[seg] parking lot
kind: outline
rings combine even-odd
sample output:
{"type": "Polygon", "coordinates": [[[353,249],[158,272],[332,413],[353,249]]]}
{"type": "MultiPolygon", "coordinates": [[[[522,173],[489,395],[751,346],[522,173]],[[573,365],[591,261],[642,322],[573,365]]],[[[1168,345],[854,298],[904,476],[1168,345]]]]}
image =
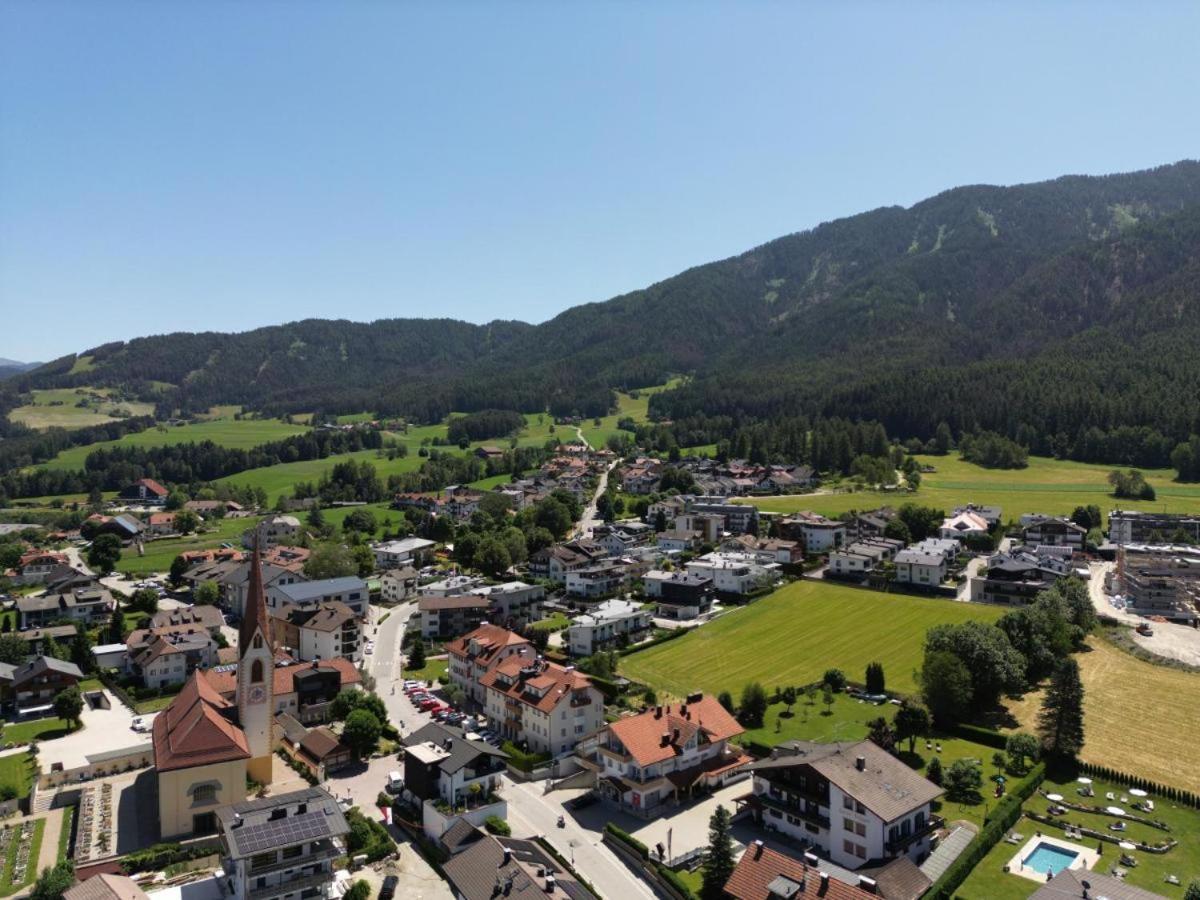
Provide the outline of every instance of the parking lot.
{"type": "MultiPolygon", "coordinates": [[[[148,744],[151,740],[148,730],[140,733],[131,729],[135,714],[105,688],[102,692],[109,702],[109,709],[93,708],[85,702],[81,717],[83,727],[63,737],[39,744],[40,760],[43,770],[49,770],[54,763],[61,763],[64,769],[78,768],[87,764],[87,757],[148,744]]],[[[155,713],[140,717],[147,726],[154,720],[155,713]]]]}

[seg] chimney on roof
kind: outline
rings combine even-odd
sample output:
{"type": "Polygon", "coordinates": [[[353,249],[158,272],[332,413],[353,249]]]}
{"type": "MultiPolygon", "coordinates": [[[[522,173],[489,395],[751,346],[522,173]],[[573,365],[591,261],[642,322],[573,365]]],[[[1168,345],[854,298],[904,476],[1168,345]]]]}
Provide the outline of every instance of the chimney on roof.
{"type": "Polygon", "coordinates": [[[762,857],[761,856],[765,845],[761,839],[756,839],[754,842],[754,854],[753,858],[756,860],[762,857]]]}
{"type": "Polygon", "coordinates": [[[661,746],[665,747],[670,745],[671,739],[670,732],[663,732],[661,736],[661,746]]]}
{"type": "Polygon", "coordinates": [[[510,848],[504,847],[503,851],[502,861],[501,866],[508,865],[512,860],[512,852],[510,848]]]}
{"type": "Polygon", "coordinates": [[[873,894],[877,893],[877,884],[874,879],[865,875],[860,875],[858,885],[860,889],[873,894]]]}
{"type": "Polygon", "coordinates": [[[855,766],[858,771],[865,771],[866,762],[865,757],[860,755],[856,757],[855,766]]]}
{"type": "Polygon", "coordinates": [[[804,862],[808,865],[814,867],[818,866],[820,861],[818,857],[813,852],[806,852],[804,855],[804,862]]]}
{"type": "Polygon", "coordinates": [[[551,874],[546,876],[545,881],[545,891],[548,893],[553,893],[556,886],[556,880],[555,876],[551,874]]]}
{"type": "Polygon", "coordinates": [[[685,719],[689,718],[687,703],[683,703],[680,708],[680,715],[685,719]]]}
{"type": "Polygon", "coordinates": [[[663,708],[660,704],[655,707],[654,718],[657,719],[661,719],[663,712],[663,708]]]}
{"type": "Polygon", "coordinates": [[[823,891],[828,888],[829,880],[829,873],[825,871],[819,871],[819,877],[821,885],[821,888],[823,891]]]}

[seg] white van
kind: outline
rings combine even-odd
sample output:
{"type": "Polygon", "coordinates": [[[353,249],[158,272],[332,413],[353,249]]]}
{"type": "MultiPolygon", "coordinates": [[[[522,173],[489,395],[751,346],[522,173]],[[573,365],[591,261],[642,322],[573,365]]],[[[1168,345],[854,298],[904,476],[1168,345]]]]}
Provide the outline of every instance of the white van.
{"type": "Polygon", "coordinates": [[[389,793],[398,794],[403,790],[404,784],[401,773],[397,771],[393,771],[388,773],[386,789],[389,793]]]}

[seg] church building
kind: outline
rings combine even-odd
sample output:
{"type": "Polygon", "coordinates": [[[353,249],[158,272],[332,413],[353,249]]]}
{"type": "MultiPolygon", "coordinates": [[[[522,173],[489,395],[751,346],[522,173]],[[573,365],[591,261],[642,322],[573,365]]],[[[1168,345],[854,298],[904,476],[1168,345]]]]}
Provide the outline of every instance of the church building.
{"type": "Polygon", "coordinates": [[[172,840],[217,831],[216,809],[245,800],[247,778],[264,785],[272,782],[272,755],[274,748],[274,653],[262,579],[260,553],[256,546],[252,558],[245,614],[240,625],[235,697],[231,702],[215,689],[204,671],[197,670],[175,699],[154,721],[153,734],[161,840],[172,840]]]}

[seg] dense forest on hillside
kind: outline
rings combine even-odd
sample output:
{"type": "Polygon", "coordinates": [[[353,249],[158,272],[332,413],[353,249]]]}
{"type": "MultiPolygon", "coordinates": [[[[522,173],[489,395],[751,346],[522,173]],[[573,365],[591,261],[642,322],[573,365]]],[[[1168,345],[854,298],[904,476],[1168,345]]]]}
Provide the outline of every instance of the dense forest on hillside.
{"type": "Polygon", "coordinates": [[[737,430],[791,418],[876,420],[893,436],[929,441],[943,422],[958,436],[986,431],[1014,440],[1033,453],[1143,466],[1167,465],[1175,448],[1200,430],[1200,165],[1183,162],[1142,172],[1102,177],[1073,176],[1013,187],[974,186],[952,189],[908,208],[882,208],[794,234],[611,300],[575,307],[538,326],[506,321],[475,325],[447,320],[305,321],[237,334],[176,334],[144,338],[88,349],[84,368],[71,356],[0,383],[0,407],[13,407],[20,393],[31,388],[118,385],[161,398],[162,411],[194,412],[216,403],[240,403],[267,413],[360,411],[440,422],[448,413],[504,410],[593,417],[615,408],[614,390],[662,383],[671,373],[691,375],[681,386],[652,396],[651,417],[673,423],[678,443],[729,441],[737,430]]]}

